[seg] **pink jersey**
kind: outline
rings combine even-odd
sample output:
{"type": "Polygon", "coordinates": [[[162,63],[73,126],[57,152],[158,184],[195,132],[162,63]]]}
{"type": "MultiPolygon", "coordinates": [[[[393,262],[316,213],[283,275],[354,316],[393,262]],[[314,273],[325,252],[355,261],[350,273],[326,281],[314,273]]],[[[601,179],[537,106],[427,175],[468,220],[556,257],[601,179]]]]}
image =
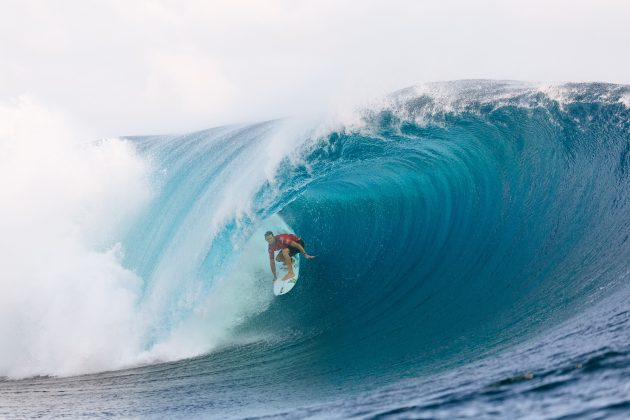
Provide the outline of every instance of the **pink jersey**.
{"type": "Polygon", "coordinates": [[[276,251],[287,248],[293,242],[299,242],[301,239],[297,236],[293,234],[280,234],[274,236],[275,242],[268,246],[268,250],[270,258],[274,258],[274,251],[276,251]]]}

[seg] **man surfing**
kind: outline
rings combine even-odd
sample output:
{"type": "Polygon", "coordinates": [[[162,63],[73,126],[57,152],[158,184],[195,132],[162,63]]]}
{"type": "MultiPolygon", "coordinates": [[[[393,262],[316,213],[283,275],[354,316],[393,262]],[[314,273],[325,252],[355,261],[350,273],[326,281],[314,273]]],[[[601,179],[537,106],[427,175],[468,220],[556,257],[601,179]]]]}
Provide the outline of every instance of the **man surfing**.
{"type": "Polygon", "coordinates": [[[285,281],[294,277],[292,258],[296,254],[301,252],[305,258],[310,259],[315,258],[315,256],[310,255],[305,251],[303,240],[294,234],[283,234],[275,235],[270,231],[265,232],[265,239],[269,244],[268,249],[270,261],[270,265],[273,276],[273,280],[276,280],[276,270],[275,261],[282,262],[286,264],[288,272],[287,273],[282,280],[285,281]],[[274,251],[279,251],[280,251],[274,260],[274,251]]]}

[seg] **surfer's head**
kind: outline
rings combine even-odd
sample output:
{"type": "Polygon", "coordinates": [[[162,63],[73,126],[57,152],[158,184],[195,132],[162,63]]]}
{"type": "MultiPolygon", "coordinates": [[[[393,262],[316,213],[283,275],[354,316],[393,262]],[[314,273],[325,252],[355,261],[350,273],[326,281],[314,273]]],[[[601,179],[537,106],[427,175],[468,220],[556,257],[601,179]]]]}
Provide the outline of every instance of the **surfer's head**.
{"type": "Polygon", "coordinates": [[[272,231],[267,231],[265,234],[265,240],[270,244],[271,244],[275,241],[274,236],[272,231]]]}

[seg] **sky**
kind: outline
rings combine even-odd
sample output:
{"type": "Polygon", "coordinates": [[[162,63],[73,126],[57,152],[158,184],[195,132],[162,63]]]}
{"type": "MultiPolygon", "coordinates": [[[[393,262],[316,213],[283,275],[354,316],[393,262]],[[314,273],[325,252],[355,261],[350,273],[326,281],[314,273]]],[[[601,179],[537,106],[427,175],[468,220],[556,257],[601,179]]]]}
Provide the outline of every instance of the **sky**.
{"type": "Polygon", "coordinates": [[[599,81],[630,84],[630,2],[625,0],[441,0],[437,1],[373,0],[351,1],[332,0],[202,1],[92,1],[88,0],[30,1],[0,0],[0,105],[9,105],[26,99],[66,117],[96,137],[187,132],[225,124],[329,112],[415,84],[434,81],[483,78],[549,82],[599,81]]]}

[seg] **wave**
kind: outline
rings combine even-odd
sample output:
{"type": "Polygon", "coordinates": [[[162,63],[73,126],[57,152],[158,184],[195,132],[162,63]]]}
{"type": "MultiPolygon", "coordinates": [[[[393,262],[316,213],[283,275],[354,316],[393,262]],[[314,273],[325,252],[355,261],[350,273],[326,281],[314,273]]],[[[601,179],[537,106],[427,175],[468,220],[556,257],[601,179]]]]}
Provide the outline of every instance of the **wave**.
{"type": "MultiPolygon", "coordinates": [[[[31,337],[44,337],[53,358],[41,356],[40,340],[16,340],[13,325],[0,329],[3,342],[10,337],[15,346],[1,358],[0,375],[75,374],[185,358],[242,345],[234,364],[241,366],[261,351],[260,368],[314,375],[334,372],[335,382],[359,376],[398,376],[466,362],[489,351],[528,339],[595,304],[602,297],[627,284],[629,257],[630,90],[627,86],[596,84],[541,86],[515,82],[463,81],[419,86],[399,91],[357,112],[352,119],[320,126],[285,120],[216,128],[186,135],[150,136],[105,141],[84,150],[116,144],[125,151],[103,160],[132,162],[130,171],[117,171],[127,183],[116,187],[121,196],[105,200],[114,208],[131,202],[119,226],[97,243],[81,244],[82,250],[109,260],[119,273],[108,274],[84,306],[80,293],[61,303],[62,313],[75,312],[71,322],[84,318],[79,334],[123,323],[125,334],[77,339],[100,345],[97,359],[93,346],[74,346],[73,358],[64,357],[69,321],[43,327],[26,316],[35,304],[4,310],[31,337]],[[296,231],[317,258],[302,265],[299,286],[285,297],[273,299],[263,231],[296,231]]],[[[49,297],[68,296],[69,276],[48,271],[49,297]]],[[[79,252],[60,261],[71,262],[78,279],[94,285],[93,268],[78,263],[87,259],[79,252]]],[[[107,216],[100,216],[77,228],[85,237],[107,216]]],[[[13,271],[8,274],[14,285],[31,275],[13,271]]],[[[39,298],[35,306],[50,309],[59,301],[39,298]]],[[[104,183],[112,173],[94,175],[94,179],[104,183]]],[[[64,214],[58,220],[76,220],[76,214],[64,214]]],[[[51,236],[55,241],[66,236],[63,232],[51,236]]],[[[36,187],[27,197],[41,193],[36,187]]]]}

